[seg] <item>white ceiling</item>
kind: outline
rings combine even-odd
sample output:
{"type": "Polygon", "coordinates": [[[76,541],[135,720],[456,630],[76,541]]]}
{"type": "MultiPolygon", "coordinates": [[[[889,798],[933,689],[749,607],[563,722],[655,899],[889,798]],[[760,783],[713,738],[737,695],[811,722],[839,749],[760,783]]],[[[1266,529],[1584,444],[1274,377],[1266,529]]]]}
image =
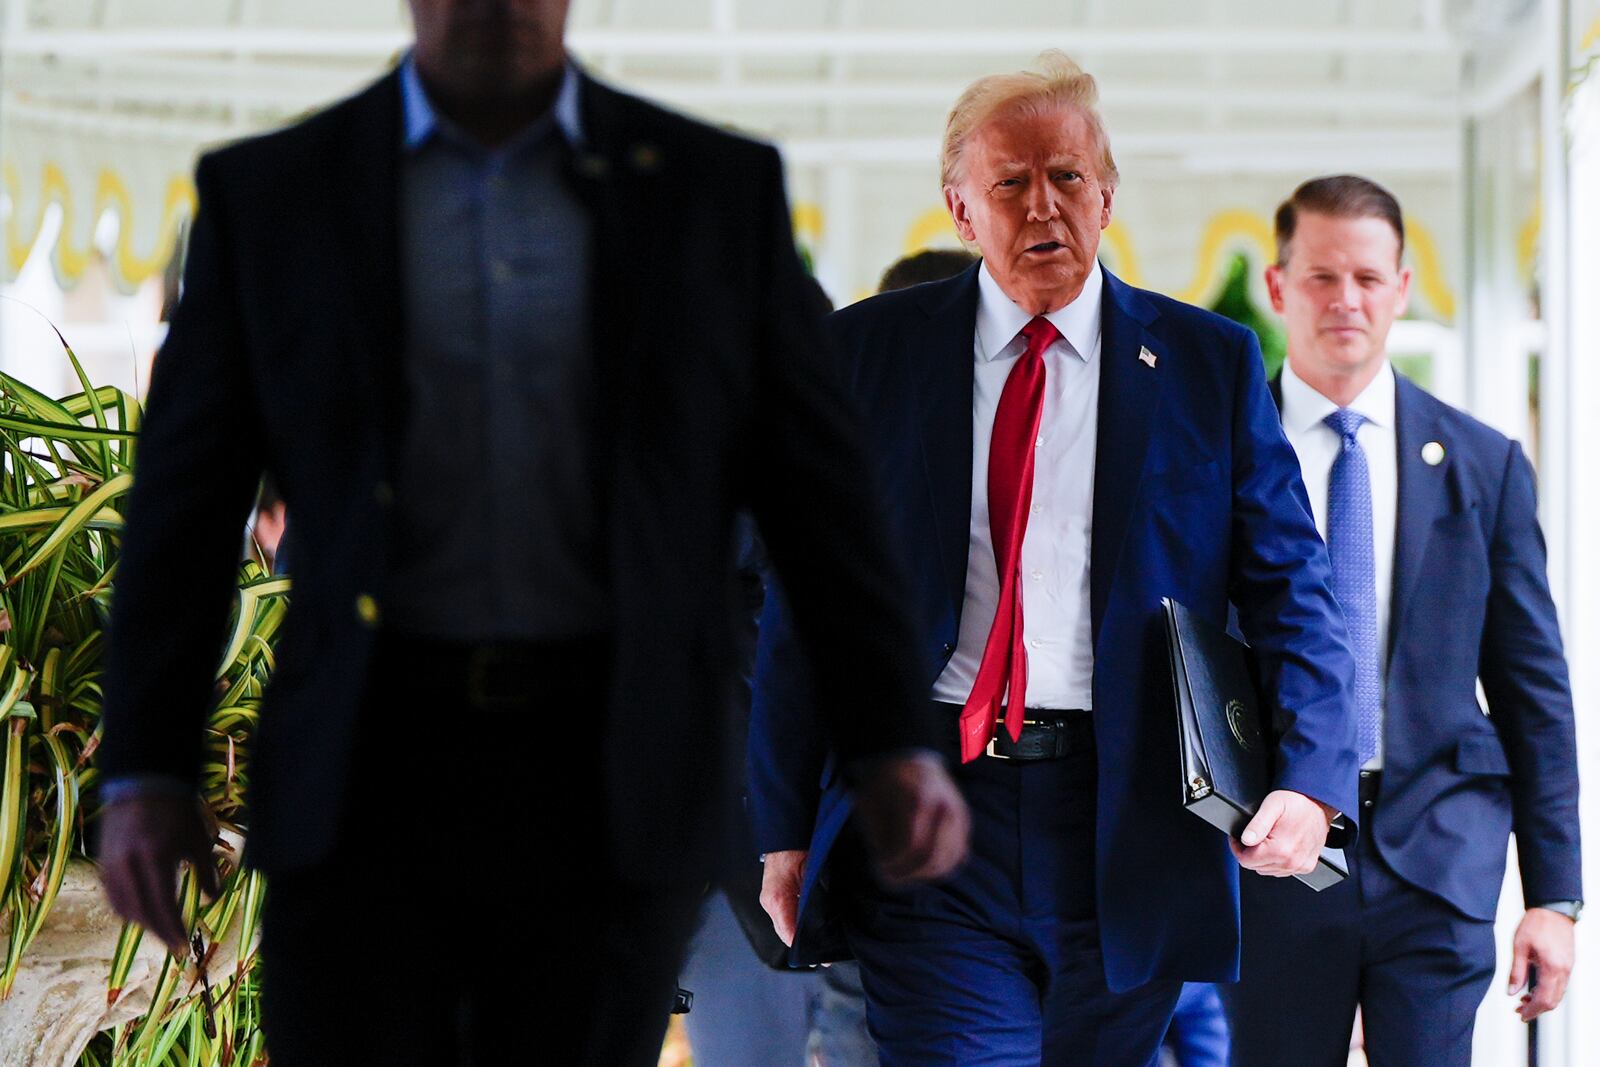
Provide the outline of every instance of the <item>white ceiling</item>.
{"type": "MultiPolygon", "coordinates": [[[[1017,68],[1047,46],[1065,49],[1099,77],[1118,156],[1169,162],[1198,172],[1224,165],[1302,170],[1307,163],[1382,161],[1389,170],[1452,168],[1461,117],[1475,108],[1492,79],[1469,77],[1480,42],[1496,41],[1491,66],[1507,66],[1519,28],[1537,20],[1535,0],[958,0],[575,0],[569,36],[574,51],[602,75],[702,115],[777,139],[793,163],[927,161],[952,98],[977,74],[1017,68]]],[[[407,40],[404,4],[397,0],[0,0],[0,84],[11,115],[83,132],[201,144],[273,125],[355,87],[386,65],[407,40]]]]}

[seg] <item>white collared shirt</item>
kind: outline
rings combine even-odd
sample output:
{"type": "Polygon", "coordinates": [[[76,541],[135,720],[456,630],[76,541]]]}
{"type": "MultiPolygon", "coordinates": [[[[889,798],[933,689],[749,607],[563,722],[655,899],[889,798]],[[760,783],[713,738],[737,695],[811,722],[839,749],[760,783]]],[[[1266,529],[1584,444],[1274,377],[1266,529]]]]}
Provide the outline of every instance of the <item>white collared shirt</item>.
{"type": "MultiPolygon", "coordinates": [[[[1388,361],[1348,408],[1366,417],[1356,436],[1366,456],[1372,496],[1377,633],[1380,677],[1384,676],[1387,656],[1398,501],[1397,451],[1394,371],[1388,361]]],[[[1281,379],[1283,428],[1297,454],[1317,527],[1326,542],[1330,472],[1340,448],[1340,435],[1321,421],[1338,406],[1304,382],[1286,361],[1281,379]]],[[[1368,769],[1381,768],[1383,752],[1381,727],[1376,755],[1364,767],[1368,769]]]]}
{"type": "MultiPolygon", "coordinates": [[[[1098,406],[1103,274],[1096,263],[1076,300],[1045,316],[1062,335],[1043,352],[1046,380],[1031,507],[1021,553],[1024,631],[1028,660],[1026,707],[1044,709],[1091,709],[1093,658],[1090,609],[1090,552],[1098,406]]],[[[990,529],[987,488],[990,441],[998,403],[1008,376],[1026,347],[1020,331],[1034,316],[1007,297],[985,266],[978,272],[979,296],[975,333],[972,505],[964,604],[957,647],[933,689],[933,699],[962,705],[970,695],[998,604],[997,568],[990,529]]]]}

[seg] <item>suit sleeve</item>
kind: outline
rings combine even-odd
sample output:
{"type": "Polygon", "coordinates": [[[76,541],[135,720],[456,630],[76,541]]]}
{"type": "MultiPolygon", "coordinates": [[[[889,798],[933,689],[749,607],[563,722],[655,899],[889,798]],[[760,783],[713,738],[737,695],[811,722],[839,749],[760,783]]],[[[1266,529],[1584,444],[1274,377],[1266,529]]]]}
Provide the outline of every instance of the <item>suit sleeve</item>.
{"type": "Polygon", "coordinates": [[[810,660],[796,631],[787,596],[777,581],[769,581],[761,622],[755,665],[749,757],[749,790],[750,816],[756,849],[761,853],[807,848],[817,813],[822,769],[826,759],[826,744],[817,716],[810,660]]]}
{"type": "Polygon", "coordinates": [[[1510,445],[1490,551],[1491,588],[1480,660],[1480,676],[1494,723],[1512,767],[1513,824],[1526,903],[1582,899],[1577,763],[1573,703],[1557,617],[1546,576],[1546,548],[1537,519],[1534,474],[1518,444],[1510,445]]]}
{"type": "Polygon", "coordinates": [[[1294,451],[1283,434],[1254,335],[1243,333],[1235,400],[1233,456],[1234,493],[1231,598],[1238,609],[1240,629],[1256,652],[1261,669],[1264,709],[1272,714],[1279,738],[1274,788],[1298,791],[1343,813],[1353,828],[1356,820],[1358,774],[1355,720],[1350,711],[1354,672],[1343,616],[1331,591],[1331,572],[1326,549],[1316,528],[1294,451]]]}
{"type": "Polygon", "coordinates": [[[262,432],[249,375],[225,222],[213,160],[207,157],[196,170],[199,207],[191,233],[182,296],[153,370],[114,590],[99,763],[106,778],[159,775],[193,784],[200,773],[204,721],[215,699],[214,682],[237,575],[239,539],[262,474],[262,432]]]}
{"type": "MultiPolygon", "coordinates": [[[[909,748],[933,747],[936,736],[926,698],[922,648],[911,609],[910,585],[891,547],[854,403],[844,386],[841,370],[821,317],[806,298],[805,278],[795,249],[777,152],[767,149],[764,198],[766,255],[771,256],[761,294],[762,333],[755,435],[757,450],[749,477],[751,504],[792,618],[795,636],[815,664],[815,709],[826,739],[844,764],[909,748]]],[[[764,716],[789,714],[796,702],[761,709],[764,716]]]]}

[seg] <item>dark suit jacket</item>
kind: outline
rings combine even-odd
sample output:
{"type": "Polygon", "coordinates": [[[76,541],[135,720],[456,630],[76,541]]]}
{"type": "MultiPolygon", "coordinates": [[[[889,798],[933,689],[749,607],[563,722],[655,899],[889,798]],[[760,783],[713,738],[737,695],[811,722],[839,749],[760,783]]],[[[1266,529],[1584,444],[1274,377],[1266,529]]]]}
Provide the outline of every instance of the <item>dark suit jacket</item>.
{"type": "MultiPolygon", "coordinates": [[[[1170,596],[1220,625],[1237,602],[1243,631],[1262,656],[1265,700],[1283,731],[1274,783],[1353,813],[1356,806],[1355,733],[1347,696],[1354,675],[1341,615],[1332,597],[1326,552],[1314,526],[1295,458],[1273,408],[1254,334],[1216,315],[1126,285],[1106,274],[1090,574],[1094,650],[1093,717],[1098,750],[1097,897],[1103,955],[1112,988],[1127,989],[1155,977],[1232,981],[1239,957],[1237,866],[1222,835],[1181,807],[1175,720],[1160,599],[1170,596]],[[1142,346],[1157,356],[1154,368],[1139,359],[1142,346]]],[[[837,312],[830,321],[866,409],[874,461],[888,493],[897,548],[915,578],[914,609],[929,633],[927,692],[954,650],[964,598],[971,512],[973,342],[978,293],[976,267],[955,278],[879,296],[837,312]]],[[[761,849],[812,848],[796,962],[809,962],[828,934],[826,908],[812,908],[828,851],[849,814],[846,794],[827,765],[804,648],[784,606],[797,590],[784,582],[762,619],[752,722],[752,791],[761,849]]],[[[942,724],[953,746],[956,723],[942,724]]]]}
{"type": "MultiPolygon", "coordinates": [[[[828,688],[833,739],[856,757],[926,742],[921,649],[869,481],[856,417],[794,250],[777,152],[584,79],[580,90],[586,148],[574,161],[572,181],[592,206],[595,231],[594,330],[605,411],[607,548],[616,652],[593,730],[531,738],[532,755],[559,773],[563,745],[604,746],[606,809],[593,815],[625,876],[689,883],[704,881],[735,760],[727,716],[732,703],[733,513],[745,506],[757,517],[778,573],[789,574],[803,628],[833,672],[828,688]]],[[[357,600],[382,585],[391,530],[392,468],[405,406],[397,238],[401,100],[393,73],[358,95],[290,128],[203,157],[184,294],[154,371],[117,586],[101,762],[105,774],[195,775],[234,572],[237,534],[263,469],[275,475],[294,519],[296,586],[253,756],[250,858],[268,870],[310,863],[331,849],[376,622],[357,600]]]]}
{"type": "Polygon", "coordinates": [[[1515,831],[1525,900],[1530,904],[1582,898],[1574,717],[1558,623],[1546,576],[1546,552],[1537,519],[1533,470],[1516,443],[1397,375],[1398,504],[1385,690],[1384,767],[1379,802],[1366,830],[1384,858],[1400,876],[1478,919],[1493,920],[1504,874],[1508,834],[1515,831]],[[1443,462],[1431,466],[1421,456],[1429,441],[1443,446],[1443,462]],[[1490,708],[1486,717],[1477,702],[1476,683],[1480,677],[1490,708]]]}

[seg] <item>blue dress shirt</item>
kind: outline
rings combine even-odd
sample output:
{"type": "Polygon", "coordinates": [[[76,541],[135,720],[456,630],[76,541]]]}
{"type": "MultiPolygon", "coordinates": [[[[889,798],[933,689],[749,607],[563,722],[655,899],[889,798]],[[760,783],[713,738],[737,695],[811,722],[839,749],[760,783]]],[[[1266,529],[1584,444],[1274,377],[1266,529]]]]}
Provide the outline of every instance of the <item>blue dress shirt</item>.
{"type": "Polygon", "coordinates": [[[569,158],[582,144],[576,70],[568,64],[552,109],[496,149],[485,148],[433,107],[412,56],[401,67],[404,116],[399,211],[405,346],[394,371],[406,375],[408,404],[395,478],[396,550],[384,602],[388,624],[410,633],[466,641],[555,638],[600,633],[607,625],[596,428],[601,403],[590,334],[593,219],[568,182],[569,158]]]}

